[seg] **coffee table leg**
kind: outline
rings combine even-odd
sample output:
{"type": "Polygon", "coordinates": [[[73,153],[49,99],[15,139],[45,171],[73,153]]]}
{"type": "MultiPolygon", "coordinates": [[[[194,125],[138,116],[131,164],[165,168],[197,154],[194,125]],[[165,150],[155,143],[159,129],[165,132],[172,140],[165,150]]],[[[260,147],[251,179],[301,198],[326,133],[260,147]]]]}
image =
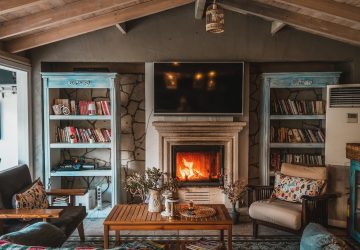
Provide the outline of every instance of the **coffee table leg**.
{"type": "Polygon", "coordinates": [[[220,241],[224,241],[224,230],[220,230],[220,241]]]}
{"type": "Polygon", "coordinates": [[[109,227],[108,225],[104,225],[104,249],[108,249],[109,247],[109,227]]]}
{"type": "Polygon", "coordinates": [[[116,246],[119,246],[120,244],[120,231],[116,230],[115,232],[116,240],[116,246]]]}
{"type": "Polygon", "coordinates": [[[232,226],[231,224],[228,228],[228,250],[232,250],[232,226]]]}

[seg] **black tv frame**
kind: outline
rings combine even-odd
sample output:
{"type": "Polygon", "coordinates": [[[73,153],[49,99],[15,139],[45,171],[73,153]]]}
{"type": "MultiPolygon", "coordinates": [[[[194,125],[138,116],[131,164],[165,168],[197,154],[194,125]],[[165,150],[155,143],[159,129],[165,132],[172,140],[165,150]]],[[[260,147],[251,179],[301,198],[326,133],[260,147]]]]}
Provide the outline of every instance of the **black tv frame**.
{"type": "Polygon", "coordinates": [[[243,61],[225,61],[227,62],[207,61],[170,61],[166,62],[153,62],[153,70],[152,74],[153,86],[153,97],[155,97],[155,68],[155,64],[159,64],[166,63],[166,64],[173,63],[177,63],[181,64],[188,63],[210,63],[208,64],[214,63],[218,64],[222,63],[227,64],[225,63],[230,63],[234,64],[234,63],[243,65],[242,70],[242,85],[241,90],[242,94],[241,99],[242,97],[242,112],[240,113],[190,113],[192,112],[188,113],[175,112],[171,113],[159,112],[155,112],[155,98],[153,100],[153,108],[154,116],[242,116],[244,113],[244,87],[245,81],[244,83],[245,78],[244,74],[245,70],[245,62],[243,61]]]}

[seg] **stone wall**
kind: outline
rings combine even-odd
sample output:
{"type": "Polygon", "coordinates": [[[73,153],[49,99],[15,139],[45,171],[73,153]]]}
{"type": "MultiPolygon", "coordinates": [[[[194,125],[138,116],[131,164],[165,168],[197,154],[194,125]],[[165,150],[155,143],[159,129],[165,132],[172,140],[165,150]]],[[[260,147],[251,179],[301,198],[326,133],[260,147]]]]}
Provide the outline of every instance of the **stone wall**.
{"type": "Polygon", "coordinates": [[[122,169],[125,173],[129,170],[143,172],[145,164],[145,95],[144,74],[128,74],[124,75],[120,74],[119,80],[120,84],[121,116],[121,165],[122,169]]]}
{"type": "Polygon", "coordinates": [[[249,103],[249,169],[248,175],[249,181],[248,179],[249,184],[259,184],[259,145],[260,137],[259,139],[260,123],[260,103],[261,105],[260,98],[260,82],[258,74],[250,74],[249,103]]]}

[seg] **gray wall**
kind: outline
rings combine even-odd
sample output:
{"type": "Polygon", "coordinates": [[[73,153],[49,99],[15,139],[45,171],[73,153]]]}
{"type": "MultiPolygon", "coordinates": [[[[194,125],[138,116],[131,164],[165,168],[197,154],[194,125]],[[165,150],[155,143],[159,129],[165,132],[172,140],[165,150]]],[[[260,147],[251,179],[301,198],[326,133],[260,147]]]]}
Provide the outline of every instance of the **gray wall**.
{"type": "MultiPolygon", "coordinates": [[[[33,123],[35,156],[34,154],[35,176],[42,176],[43,166],[42,111],[42,93],[40,73],[41,69],[41,62],[144,62],[172,60],[180,61],[185,60],[191,61],[200,60],[229,61],[242,60],[256,62],[338,61],[349,62],[350,71],[346,79],[351,82],[360,82],[360,48],[299,31],[291,28],[285,28],[274,36],[269,35],[271,23],[256,17],[229,12],[225,12],[225,33],[218,35],[206,33],[204,20],[194,20],[194,5],[186,6],[130,22],[128,23],[129,31],[128,35],[123,35],[114,27],[109,28],[38,48],[30,51],[33,68],[33,123]]],[[[311,65],[308,70],[311,71],[311,65]]]]}

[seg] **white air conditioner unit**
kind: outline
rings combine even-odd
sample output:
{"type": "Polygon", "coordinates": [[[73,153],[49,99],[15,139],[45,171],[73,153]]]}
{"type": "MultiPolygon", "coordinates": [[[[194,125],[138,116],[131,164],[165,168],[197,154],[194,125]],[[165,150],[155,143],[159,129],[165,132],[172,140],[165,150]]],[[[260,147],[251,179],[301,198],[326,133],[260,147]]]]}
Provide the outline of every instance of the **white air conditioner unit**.
{"type": "Polygon", "coordinates": [[[360,142],[360,122],[359,118],[360,112],[360,84],[343,84],[339,85],[329,85],[327,88],[327,97],[326,120],[325,161],[326,165],[349,166],[350,160],[346,158],[346,143],[356,142],[360,142]]]}

